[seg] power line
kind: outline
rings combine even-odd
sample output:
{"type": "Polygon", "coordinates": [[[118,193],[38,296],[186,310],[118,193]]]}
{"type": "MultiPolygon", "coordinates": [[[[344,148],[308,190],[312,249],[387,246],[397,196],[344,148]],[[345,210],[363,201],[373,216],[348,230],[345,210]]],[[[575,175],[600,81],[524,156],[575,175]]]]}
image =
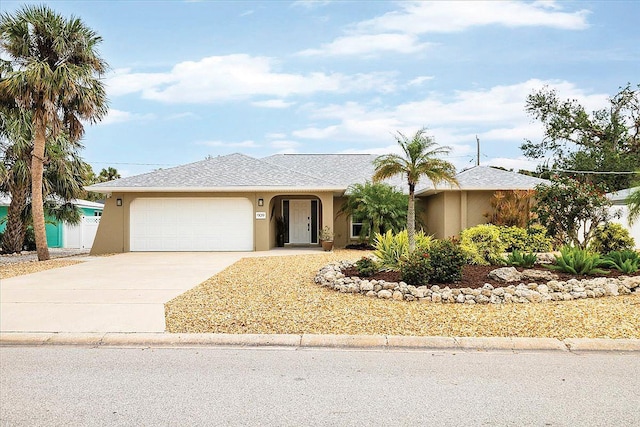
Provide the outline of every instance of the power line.
{"type": "Polygon", "coordinates": [[[593,174],[614,175],[640,174],[640,172],[632,171],[592,171],[576,170],[554,169],[545,169],[545,171],[554,172],[574,173],[585,174],[593,174]]]}

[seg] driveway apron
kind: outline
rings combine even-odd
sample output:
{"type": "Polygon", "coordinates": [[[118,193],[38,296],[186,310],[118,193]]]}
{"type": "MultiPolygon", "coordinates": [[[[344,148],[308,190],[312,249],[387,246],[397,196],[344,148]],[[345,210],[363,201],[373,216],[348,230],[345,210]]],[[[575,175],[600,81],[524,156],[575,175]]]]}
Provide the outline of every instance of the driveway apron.
{"type": "Polygon", "coordinates": [[[202,282],[245,256],[255,256],[255,253],[233,252],[217,253],[128,253],[96,258],[80,264],[7,279],[0,279],[0,332],[161,332],[165,330],[164,303],[202,282]]]}

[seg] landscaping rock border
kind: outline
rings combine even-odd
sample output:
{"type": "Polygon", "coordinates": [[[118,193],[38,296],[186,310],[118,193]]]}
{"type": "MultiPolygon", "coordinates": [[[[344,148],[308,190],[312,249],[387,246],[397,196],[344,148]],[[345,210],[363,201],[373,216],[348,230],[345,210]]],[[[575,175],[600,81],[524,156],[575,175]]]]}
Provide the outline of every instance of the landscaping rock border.
{"type": "Polygon", "coordinates": [[[640,293],[640,276],[636,277],[621,276],[617,278],[600,277],[587,279],[571,279],[567,281],[551,280],[545,283],[522,283],[499,287],[486,283],[480,288],[473,289],[469,288],[453,289],[437,285],[416,287],[402,282],[387,282],[383,280],[369,280],[356,277],[345,277],[341,270],[355,266],[353,261],[341,261],[332,263],[319,270],[315,277],[315,283],[345,293],[358,293],[372,298],[441,303],[487,304],[538,303],[553,301],[563,301],[610,296],[627,295],[633,293],[640,293]]]}

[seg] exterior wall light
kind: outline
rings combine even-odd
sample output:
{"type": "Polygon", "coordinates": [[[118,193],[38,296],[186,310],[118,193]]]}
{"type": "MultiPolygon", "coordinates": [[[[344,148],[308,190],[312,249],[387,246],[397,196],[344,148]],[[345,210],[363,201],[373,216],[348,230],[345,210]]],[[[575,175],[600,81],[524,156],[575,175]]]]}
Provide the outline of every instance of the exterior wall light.
{"type": "Polygon", "coordinates": [[[260,198],[258,200],[258,206],[264,206],[264,199],[260,198]]]}
{"type": "Polygon", "coordinates": [[[122,206],[122,200],[121,198],[117,198],[116,201],[116,205],[118,206],[122,206]]]}

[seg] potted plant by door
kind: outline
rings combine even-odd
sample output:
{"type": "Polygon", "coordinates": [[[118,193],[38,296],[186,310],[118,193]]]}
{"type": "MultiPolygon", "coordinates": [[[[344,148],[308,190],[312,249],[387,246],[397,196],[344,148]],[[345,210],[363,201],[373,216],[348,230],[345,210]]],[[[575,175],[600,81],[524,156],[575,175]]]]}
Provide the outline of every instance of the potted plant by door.
{"type": "Polygon", "coordinates": [[[333,240],[334,236],[332,231],[331,230],[328,226],[326,226],[319,232],[319,237],[323,250],[327,251],[331,251],[333,247],[333,240]]]}
{"type": "Polygon", "coordinates": [[[277,216],[276,219],[276,239],[277,247],[284,247],[285,241],[286,224],[284,218],[281,216],[277,216]]]}

